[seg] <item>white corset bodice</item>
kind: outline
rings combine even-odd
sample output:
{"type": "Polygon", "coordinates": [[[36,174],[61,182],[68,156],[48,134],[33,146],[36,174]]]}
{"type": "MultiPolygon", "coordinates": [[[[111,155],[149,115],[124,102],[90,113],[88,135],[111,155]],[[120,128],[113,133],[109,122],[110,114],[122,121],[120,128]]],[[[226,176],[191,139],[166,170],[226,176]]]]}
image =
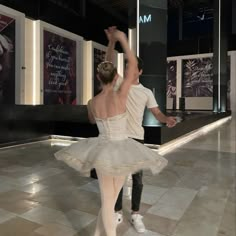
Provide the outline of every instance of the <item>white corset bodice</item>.
{"type": "Polygon", "coordinates": [[[104,119],[99,118],[95,118],[96,122],[99,132],[99,137],[100,137],[113,140],[120,140],[128,138],[127,135],[127,127],[126,129],[127,121],[126,113],[123,113],[118,115],[104,119]]]}

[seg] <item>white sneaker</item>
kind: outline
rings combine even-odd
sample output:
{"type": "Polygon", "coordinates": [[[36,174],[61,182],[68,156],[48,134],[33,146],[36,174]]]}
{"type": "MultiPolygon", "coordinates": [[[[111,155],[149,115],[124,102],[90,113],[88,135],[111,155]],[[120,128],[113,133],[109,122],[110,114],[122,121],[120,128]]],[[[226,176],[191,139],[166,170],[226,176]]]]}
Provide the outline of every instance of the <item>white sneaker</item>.
{"type": "Polygon", "coordinates": [[[118,225],[123,222],[123,214],[119,212],[115,212],[115,217],[116,225],[118,225]]]}
{"type": "Polygon", "coordinates": [[[142,220],[143,216],[142,216],[139,214],[132,214],[131,217],[131,223],[134,227],[137,232],[140,233],[144,233],[146,230],[145,226],[142,220]]]}

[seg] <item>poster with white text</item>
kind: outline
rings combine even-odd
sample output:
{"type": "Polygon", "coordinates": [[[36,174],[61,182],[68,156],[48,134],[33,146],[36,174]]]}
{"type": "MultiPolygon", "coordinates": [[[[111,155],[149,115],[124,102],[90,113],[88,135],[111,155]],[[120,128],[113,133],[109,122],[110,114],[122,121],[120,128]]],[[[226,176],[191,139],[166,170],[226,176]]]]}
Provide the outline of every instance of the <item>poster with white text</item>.
{"type": "Polygon", "coordinates": [[[76,70],[76,41],[66,38],[54,33],[44,30],[44,86],[44,104],[76,104],[76,70]]]}

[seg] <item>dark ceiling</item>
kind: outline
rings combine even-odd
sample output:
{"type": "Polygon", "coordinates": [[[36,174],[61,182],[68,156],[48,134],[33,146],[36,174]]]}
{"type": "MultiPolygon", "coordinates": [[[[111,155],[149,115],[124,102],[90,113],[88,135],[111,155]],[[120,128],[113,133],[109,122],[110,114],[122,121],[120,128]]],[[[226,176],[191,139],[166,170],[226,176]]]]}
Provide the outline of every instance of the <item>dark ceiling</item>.
{"type": "MultiPolygon", "coordinates": [[[[128,10],[129,0],[90,0],[102,7],[111,9],[112,8],[122,12],[126,12],[126,14],[128,10]]],[[[187,6],[192,6],[198,4],[206,4],[213,1],[209,0],[168,0],[168,6],[171,8],[177,8],[180,6],[186,5],[187,6]]]]}
{"type": "MultiPolygon", "coordinates": [[[[33,5],[37,8],[38,5],[42,8],[48,1],[58,6],[67,10],[76,15],[86,14],[87,9],[90,4],[92,4],[102,9],[117,19],[127,25],[128,19],[128,15],[129,3],[137,0],[45,0],[34,0],[32,3],[32,0],[25,0],[21,1],[17,0],[2,0],[3,4],[11,6],[11,5],[16,6],[24,4],[26,8],[27,5],[31,6],[33,2],[33,5]]],[[[183,7],[198,7],[201,5],[208,5],[214,1],[212,0],[168,0],[168,8],[171,10],[177,9],[182,6],[183,7]]],[[[40,9],[37,10],[40,11],[40,9]]]]}
{"type": "MultiPolygon", "coordinates": [[[[108,12],[115,17],[124,22],[127,22],[128,16],[129,1],[137,1],[135,0],[89,0],[89,1],[108,12]]],[[[188,8],[197,8],[201,6],[210,5],[212,5],[213,1],[214,0],[168,0],[168,8],[172,10],[173,10],[177,9],[181,7],[188,8]]],[[[58,1],[64,1],[62,0],[55,0],[58,1]]]]}
{"type": "MultiPolygon", "coordinates": [[[[99,5],[103,8],[110,9],[114,9],[125,14],[127,14],[128,10],[129,0],[89,0],[98,5],[99,5]]],[[[171,8],[177,8],[181,6],[185,6],[189,7],[198,5],[203,4],[208,4],[213,2],[213,0],[168,0],[168,7],[171,8]]]]}

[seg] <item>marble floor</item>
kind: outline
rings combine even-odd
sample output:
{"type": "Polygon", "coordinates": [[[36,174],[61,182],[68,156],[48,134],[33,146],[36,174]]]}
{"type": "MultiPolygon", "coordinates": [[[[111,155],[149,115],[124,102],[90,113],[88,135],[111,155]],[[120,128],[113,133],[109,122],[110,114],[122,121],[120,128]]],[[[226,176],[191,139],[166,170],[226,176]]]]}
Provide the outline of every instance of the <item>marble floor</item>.
{"type": "MultiPolygon", "coordinates": [[[[169,162],[168,166],[159,176],[152,176],[149,172],[144,172],[144,189],[142,199],[141,210],[147,230],[143,235],[154,236],[236,236],[236,152],[235,115],[232,120],[212,131],[184,145],[165,155],[169,162]]],[[[0,150],[0,236],[91,236],[95,226],[96,218],[100,205],[99,188],[96,180],[80,176],[77,172],[54,159],[53,153],[62,148],[56,141],[44,141],[0,150]]],[[[129,196],[130,188],[127,183],[124,199],[124,211],[125,219],[123,223],[118,226],[118,236],[139,236],[133,229],[129,222],[130,210],[130,200],[129,196]]]]}

